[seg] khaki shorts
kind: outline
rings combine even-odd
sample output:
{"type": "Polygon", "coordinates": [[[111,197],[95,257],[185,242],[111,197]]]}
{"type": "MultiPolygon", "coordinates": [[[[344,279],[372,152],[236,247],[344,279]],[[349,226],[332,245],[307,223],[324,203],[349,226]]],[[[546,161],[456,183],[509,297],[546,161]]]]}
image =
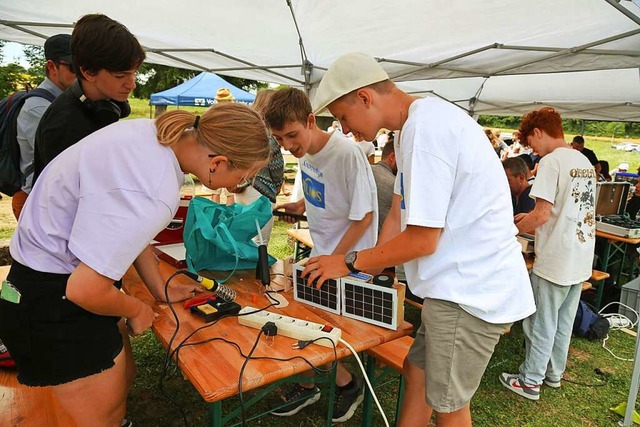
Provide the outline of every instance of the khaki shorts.
{"type": "Polygon", "coordinates": [[[476,391],[496,345],[501,335],[511,324],[491,324],[469,314],[457,304],[448,301],[425,298],[421,315],[422,322],[407,357],[410,363],[425,371],[425,396],[427,404],[437,412],[446,413],[454,412],[468,404],[476,391]]]}

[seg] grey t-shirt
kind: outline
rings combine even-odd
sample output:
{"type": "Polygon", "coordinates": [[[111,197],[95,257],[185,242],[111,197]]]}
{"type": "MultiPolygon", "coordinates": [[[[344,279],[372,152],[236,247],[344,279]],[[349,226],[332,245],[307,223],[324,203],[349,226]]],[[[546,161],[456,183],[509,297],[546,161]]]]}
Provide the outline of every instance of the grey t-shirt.
{"type": "Polygon", "coordinates": [[[374,178],[377,188],[378,214],[379,214],[378,220],[379,224],[378,229],[379,233],[391,207],[393,198],[395,177],[389,165],[383,161],[382,161],[371,166],[374,178]]]}

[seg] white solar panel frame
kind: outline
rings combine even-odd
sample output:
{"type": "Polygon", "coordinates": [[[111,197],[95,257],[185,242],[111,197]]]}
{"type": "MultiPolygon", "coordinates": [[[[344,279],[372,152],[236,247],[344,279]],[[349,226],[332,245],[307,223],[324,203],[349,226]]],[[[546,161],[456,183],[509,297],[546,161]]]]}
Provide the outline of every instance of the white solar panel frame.
{"type": "MultiPolygon", "coordinates": [[[[324,305],[315,303],[306,299],[302,297],[298,294],[298,278],[304,269],[304,263],[297,263],[293,265],[293,278],[294,300],[306,304],[325,310],[332,313],[340,315],[341,313],[341,303],[343,298],[342,295],[341,280],[337,279],[329,279],[336,283],[336,309],[334,309],[324,305]]],[[[300,277],[301,280],[307,280],[301,277],[300,277]]]]}
{"type": "Polygon", "coordinates": [[[358,280],[353,278],[343,277],[341,280],[341,297],[342,315],[351,318],[389,329],[397,330],[398,326],[397,311],[398,297],[398,293],[397,289],[380,286],[358,280]],[[392,312],[392,319],[390,324],[347,312],[347,306],[346,302],[347,296],[346,287],[347,283],[355,287],[372,289],[372,291],[383,292],[381,293],[391,295],[392,299],[392,304],[391,308],[392,312]]]}

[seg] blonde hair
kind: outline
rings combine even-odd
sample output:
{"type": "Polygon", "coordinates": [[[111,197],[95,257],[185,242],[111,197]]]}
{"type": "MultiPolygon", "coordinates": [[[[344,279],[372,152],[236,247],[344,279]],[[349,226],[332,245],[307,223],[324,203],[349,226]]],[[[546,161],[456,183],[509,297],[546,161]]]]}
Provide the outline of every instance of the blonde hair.
{"type": "Polygon", "coordinates": [[[235,167],[242,170],[249,169],[254,166],[256,162],[266,162],[269,158],[269,150],[267,129],[260,115],[245,105],[237,103],[224,103],[215,105],[206,110],[199,119],[197,129],[193,128],[196,118],[196,114],[183,110],[175,110],[164,113],[156,119],[157,137],[160,144],[167,146],[174,145],[187,132],[194,132],[197,139],[200,144],[211,149],[216,154],[226,156],[235,167]]]}
{"type": "Polygon", "coordinates": [[[276,91],[277,90],[271,89],[263,89],[258,91],[251,107],[263,116],[268,107],[271,100],[276,91]]]}

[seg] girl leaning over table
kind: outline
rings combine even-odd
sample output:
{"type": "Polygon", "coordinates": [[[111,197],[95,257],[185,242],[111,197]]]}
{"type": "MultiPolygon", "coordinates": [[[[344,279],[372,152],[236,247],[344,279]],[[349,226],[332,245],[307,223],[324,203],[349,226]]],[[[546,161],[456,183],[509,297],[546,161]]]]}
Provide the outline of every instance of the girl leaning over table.
{"type": "MultiPolygon", "coordinates": [[[[221,104],[208,109],[201,117],[181,110],[165,113],[155,120],[145,119],[122,121],[95,132],[61,154],[45,169],[30,194],[11,242],[10,251],[14,261],[7,279],[21,295],[19,304],[0,299],[0,337],[16,361],[19,382],[29,386],[51,386],[61,404],[78,425],[120,425],[125,415],[127,393],[136,373],[124,318],[132,335],[140,334],[151,326],[155,316],[151,308],[140,300],[119,291],[122,276],[132,264],[154,297],[164,301],[164,282],[148,243],[172,220],[179,204],[179,192],[185,172],[195,174],[208,188],[234,187],[251,179],[268,161],[269,149],[265,125],[257,113],[242,104],[221,104]]],[[[194,284],[169,287],[169,300],[180,301],[191,297],[201,289],[194,284]]]]}

